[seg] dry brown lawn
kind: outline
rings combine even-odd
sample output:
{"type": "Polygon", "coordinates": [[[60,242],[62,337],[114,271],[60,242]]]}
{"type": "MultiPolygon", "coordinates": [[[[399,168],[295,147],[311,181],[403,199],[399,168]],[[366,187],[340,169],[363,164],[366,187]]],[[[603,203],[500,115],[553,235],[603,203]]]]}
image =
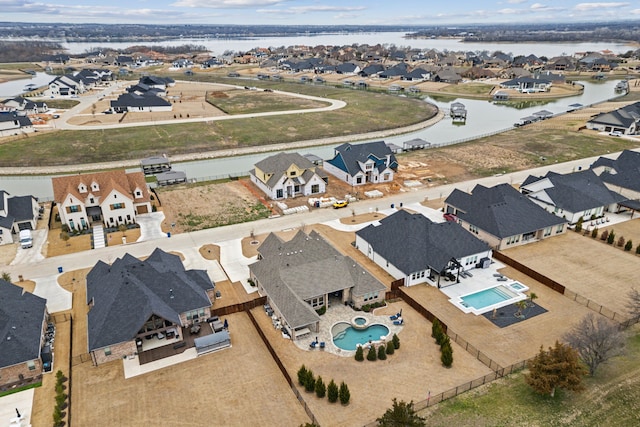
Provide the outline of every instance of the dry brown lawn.
{"type": "MultiPolygon", "coordinates": [[[[612,247],[592,238],[578,233],[570,232],[563,235],[507,250],[505,254],[562,284],[569,290],[611,310],[626,318],[627,292],[635,285],[640,274],[640,263],[634,253],[624,253],[621,249],[612,247]]],[[[623,229],[634,230],[637,236],[640,220],[635,220],[613,226],[622,232],[623,229]]]]}

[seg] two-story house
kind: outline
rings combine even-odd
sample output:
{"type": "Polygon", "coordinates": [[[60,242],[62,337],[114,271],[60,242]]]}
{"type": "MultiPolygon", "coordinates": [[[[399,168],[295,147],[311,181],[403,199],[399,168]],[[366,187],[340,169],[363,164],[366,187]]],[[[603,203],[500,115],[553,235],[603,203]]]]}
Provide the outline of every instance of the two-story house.
{"type": "Polygon", "coordinates": [[[274,200],[284,199],[299,196],[307,196],[325,193],[328,180],[327,174],[319,167],[303,156],[297,153],[286,153],[282,152],[262,160],[255,164],[255,168],[250,173],[251,181],[257,186],[270,198],[274,200]]]}
{"type": "Polygon", "coordinates": [[[64,176],[52,178],[54,198],[62,224],[66,224],[71,229],[86,229],[94,222],[100,221],[107,227],[116,227],[121,224],[130,224],[136,222],[136,215],[151,212],[150,196],[143,172],[126,172],[122,170],[105,172],[64,176]]]}
{"type": "Polygon", "coordinates": [[[335,176],[348,184],[355,186],[363,185],[369,183],[383,183],[393,181],[395,171],[397,170],[398,164],[395,155],[389,147],[382,141],[359,144],[353,144],[345,143],[335,148],[335,157],[323,163],[325,171],[335,176]]]}
{"type": "Polygon", "coordinates": [[[27,229],[36,230],[37,221],[39,216],[39,206],[37,200],[32,196],[16,196],[12,197],[6,192],[0,189],[0,245],[14,243],[14,235],[18,234],[20,230],[27,229]]]}

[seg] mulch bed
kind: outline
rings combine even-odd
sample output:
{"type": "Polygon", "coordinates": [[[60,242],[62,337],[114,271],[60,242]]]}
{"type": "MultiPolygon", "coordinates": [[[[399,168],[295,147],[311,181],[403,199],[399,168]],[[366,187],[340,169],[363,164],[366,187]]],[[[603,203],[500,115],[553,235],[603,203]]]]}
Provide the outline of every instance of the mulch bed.
{"type": "Polygon", "coordinates": [[[534,302],[533,306],[521,310],[525,317],[519,318],[514,315],[518,311],[518,307],[514,304],[497,309],[495,318],[493,318],[493,310],[482,315],[495,325],[501,328],[509,326],[518,323],[547,312],[547,310],[534,302]]]}

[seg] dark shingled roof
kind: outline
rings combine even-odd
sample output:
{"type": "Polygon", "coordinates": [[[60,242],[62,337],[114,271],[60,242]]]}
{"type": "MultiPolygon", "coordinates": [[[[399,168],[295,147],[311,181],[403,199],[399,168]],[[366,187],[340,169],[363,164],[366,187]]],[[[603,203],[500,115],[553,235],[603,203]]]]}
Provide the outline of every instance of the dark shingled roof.
{"type": "Polygon", "coordinates": [[[3,368],[39,358],[43,327],[46,313],[46,300],[33,294],[25,292],[22,288],[0,279],[0,368],[3,368]]]}
{"type": "Polygon", "coordinates": [[[591,165],[591,169],[595,169],[600,166],[612,169],[609,171],[605,171],[599,175],[601,180],[612,185],[621,187],[627,189],[640,192],[640,153],[629,150],[624,150],[615,160],[602,157],[598,159],[591,165]]]}
{"type": "Polygon", "coordinates": [[[340,169],[354,176],[361,171],[360,163],[364,163],[371,158],[375,162],[375,166],[381,171],[388,167],[395,170],[398,166],[397,159],[389,147],[382,140],[373,142],[358,144],[353,144],[345,143],[335,148],[336,153],[335,157],[327,162],[340,169]],[[385,166],[387,154],[390,156],[389,164],[385,166]]]}
{"type": "Polygon", "coordinates": [[[481,229],[488,233],[501,239],[517,235],[536,231],[551,226],[567,223],[567,220],[558,217],[548,212],[530,200],[507,183],[488,188],[481,185],[476,185],[471,194],[455,189],[445,201],[445,204],[455,207],[458,211],[456,214],[460,219],[481,229]]]}
{"type": "Polygon", "coordinates": [[[409,274],[429,268],[439,272],[443,271],[451,259],[458,259],[475,254],[488,251],[489,246],[454,222],[434,223],[423,215],[418,213],[412,214],[404,210],[400,210],[392,215],[381,220],[378,226],[370,225],[356,232],[356,235],[368,242],[375,251],[405,274],[409,274]]]}
{"type": "Polygon", "coordinates": [[[185,312],[210,306],[211,302],[206,291],[215,288],[204,270],[185,270],[179,257],[157,249],[143,262],[128,254],[117,260],[110,266],[100,260],[87,275],[87,303],[95,302],[88,314],[88,347],[89,351],[132,340],[150,317],[155,315],[180,325],[180,314],[185,312]]]}

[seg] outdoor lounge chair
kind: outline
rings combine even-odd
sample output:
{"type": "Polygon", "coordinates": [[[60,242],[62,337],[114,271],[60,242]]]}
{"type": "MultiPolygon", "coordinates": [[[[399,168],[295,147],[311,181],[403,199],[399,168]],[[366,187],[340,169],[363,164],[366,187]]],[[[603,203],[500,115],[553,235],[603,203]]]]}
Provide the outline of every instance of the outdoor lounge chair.
{"type": "Polygon", "coordinates": [[[398,320],[396,319],[400,318],[401,313],[400,315],[400,313],[396,313],[395,315],[390,316],[390,320],[398,320]]]}
{"type": "Polygon", "coordinates": [[[320,342],[320,349],[324,349],[325,347],[325,342],[320,342]]]}
{"type": "Polygon", "coordinates": [[[403,320],[402,318],[398,318],[398,319],[393,321],[393,324],[396,325],[401,325],[403,324],[403,320]]]}
{"type": "Polygon", "coordinates": [[[316,347],[317,342],[316,341],[312,341],[310,344],[310,348],[315,349],[316,347]]]}

